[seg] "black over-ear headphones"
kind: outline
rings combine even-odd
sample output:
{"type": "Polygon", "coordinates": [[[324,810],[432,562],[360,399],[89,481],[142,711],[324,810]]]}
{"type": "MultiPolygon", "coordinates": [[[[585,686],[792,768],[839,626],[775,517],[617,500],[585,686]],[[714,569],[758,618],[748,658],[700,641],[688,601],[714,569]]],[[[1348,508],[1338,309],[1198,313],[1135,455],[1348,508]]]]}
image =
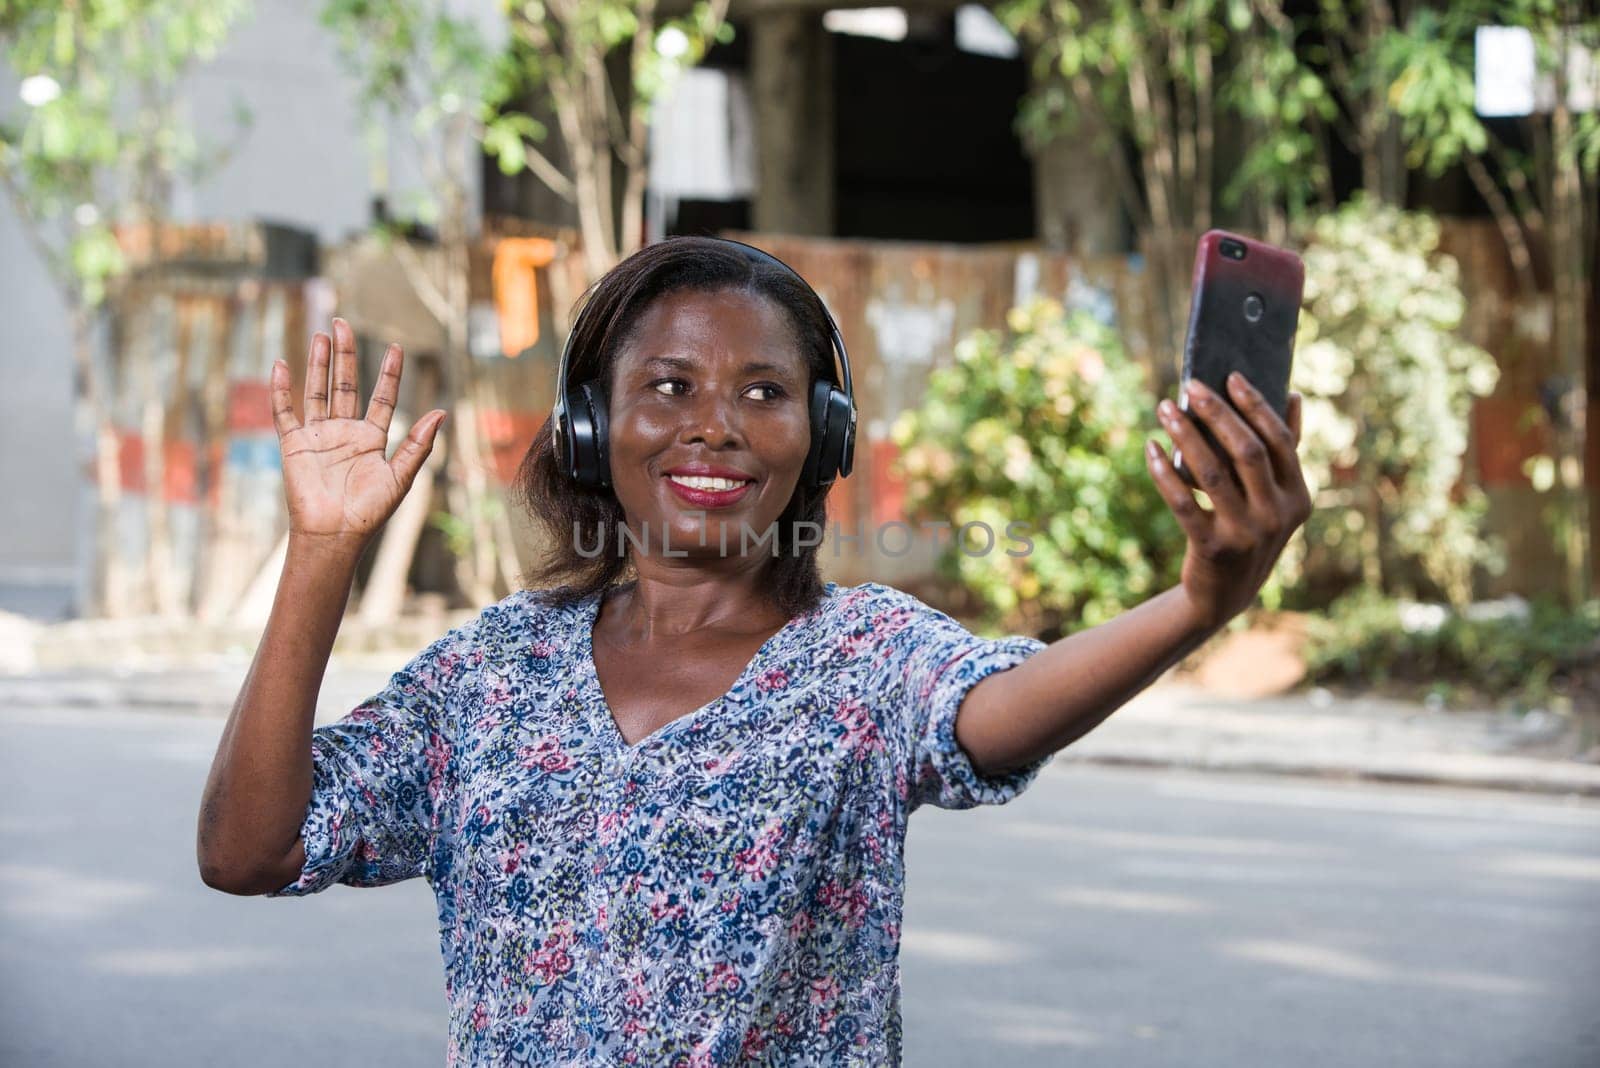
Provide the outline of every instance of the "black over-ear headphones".
{"type": "MultiPolygon", "coordinates": [[[[572,339],[579,333],[576,322],[567,337],[559,365],[556,400],[552,416],[555,455],[564,473],[581,485],[592,488],[610,487],[608,413],[604,383],[594,380],[567,387],[567,375],[572,339]]],[[[847,477],[852,470],[857,416],[847,352],[839,329],[824,305],[824,313],[843,378],[843,391],[824,378],[815,382],[810,399],[811,446],[800,480],[803,487],[814,490],[830,484],[838,477],[847,477]]],[[[743,252],[751,261],[775,264],[811,288],[798,273],[771,254],[744,243],[724,238],[714,238],[743,252]]]]}

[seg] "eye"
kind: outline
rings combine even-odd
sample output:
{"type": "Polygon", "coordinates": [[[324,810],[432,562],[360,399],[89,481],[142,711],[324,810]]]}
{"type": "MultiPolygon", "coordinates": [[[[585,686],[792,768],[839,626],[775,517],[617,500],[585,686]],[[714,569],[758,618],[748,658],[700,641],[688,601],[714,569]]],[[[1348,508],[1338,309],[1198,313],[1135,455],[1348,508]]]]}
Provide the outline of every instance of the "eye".
{"type": "MultiPolygon", "coordinates": [[[[786,393],[782,386],[772,383],[760,383],[748,387],[749,390],[766,390],[767,395],[757,399],[769,402],[781,399],[786,393]]],[[[688,386],[687,381],[679,378],[663,378],[650,382],[648,386],[665,396],[680,396],[683,394],[660,389],[663,386],[688,386]]]]}

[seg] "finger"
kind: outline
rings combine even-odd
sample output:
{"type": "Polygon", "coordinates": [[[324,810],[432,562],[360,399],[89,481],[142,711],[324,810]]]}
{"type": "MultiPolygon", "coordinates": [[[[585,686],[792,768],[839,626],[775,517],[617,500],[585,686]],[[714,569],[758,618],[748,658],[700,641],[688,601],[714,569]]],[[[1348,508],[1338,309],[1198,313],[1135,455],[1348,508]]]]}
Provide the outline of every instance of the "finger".
{"type": "Polygon", "coordinates": [[[357,359],[355,337],[348,323],[342,319],[335,318],[333,326],[334,336],[333,378],[330,414],[331,418],[356,418],[358,407],[357,359]]]}
{"type": "Polygon", "coordinates": [[[1200,543],[1208,540],[1215,518],[1200,507],[1191,490],[1174,468],[1158,442],[1151,438],[1146,445],[1146,461],[1159,491],[1187,536],[1193,542],[1200,543]]]}
{"type": "Polygon", "coordinates": [[[329,336],[319,331],[313,335],[308,359],[305,386],[304,403],[306,423],[321,421],[328,417],[328,376],[330,360],[331,340],[329,336]]]}
{"type": "MultiPolygon", "coordinates": [[[[1298,437],[1258,391],[1238,371],[1229,376],[1229,388],[1265,443],[1270,456],[1275,479],[1279,485],[1287,485],[1293,472],[1298,466],[1295,450],[1298,437]]],[[[1292,415],[1297,406],[1295,399],[1299,394],[1291,394],[1289,408],[1292,415]]]]}
{"type": "Polygon", "coordinates": [[[1243,485],[1251,503],[1268,507],[1274,499],[1274,471],[1267,447],[1260,436],[1226,400],[1198,380],[1191,380],[1187,386],[1191,404],[1227,452],[1234,472],[1243,485]]]}
{"type": "Polygon", "coordinates": [[[1301,440],[1302,426],[1302,396],[1297,392],[1291,392],[1288,401],[1288,425],[1292,434],[1294,444],[1297,448],[1301,440]]]}
{"type": "Polygon", "coordinates": [[[385,354],[377,383],[369,403],[366,420],[384,432],[388,431],[397,400],[403,362],[403,353],[399,344],[391,344],[385,354]]]}
{"type": "Polygon", "coordinates": [[[436,410],[420,418],[413,426],[406,439],[400,445],[390,463],[391,468],[402,483],[409,488],[432,450],[438,430],[445,418],[445,411],[436,410]]]}
{"type": "Polygon", "coordinates": [[[1245,515],[1246,503],[1233,473],[1205,440],[1191,416],[1185,414],[1169,400],[1163,400],[1158,407],[1158,414],[1177,448],[1181,450],[1186,466],[1192,471],[1199,488],[1205,492],[1218,512],[1237,519],[1245,515]]]}
{"type": "Polygon", "coordinates": [[[290,373],[286,363],[281,358],[274,361],[270,374],[270,398],[274,424],[280,440],[285,435],[302,427],[293,410],[290,373]]]}

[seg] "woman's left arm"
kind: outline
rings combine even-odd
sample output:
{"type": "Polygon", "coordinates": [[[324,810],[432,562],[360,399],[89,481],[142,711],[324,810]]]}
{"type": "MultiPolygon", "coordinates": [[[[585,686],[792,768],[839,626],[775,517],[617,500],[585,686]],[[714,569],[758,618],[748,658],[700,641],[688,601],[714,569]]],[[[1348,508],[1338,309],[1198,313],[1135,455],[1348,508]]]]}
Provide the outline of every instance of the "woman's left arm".
{"type": "Polygon", "coordinates": [[[1166,399],[1157,408],[1162,422],[1212,504],[1203,509],[1154,439],[1146,444],[1147,467],[1187,537],[1181,583],[1108,622],[1057,641],[1014,668],[981,680],[966,697],[956,719],[956,737],[976,768],[987,774],[1003,773],[1053,753],[1083,736],[1252,604],[1289,538],[1310,516],[1310,498],[1297,454],[1301,425],[1301,395],[1290,393],[1286,423],[1239,373],[1232,374],[1228,386],[1248,422],[1201,382],[1190,381],[1189,402],[1229,453],[1232,468],[1210,448],[1188,416],[1166,399]]]}

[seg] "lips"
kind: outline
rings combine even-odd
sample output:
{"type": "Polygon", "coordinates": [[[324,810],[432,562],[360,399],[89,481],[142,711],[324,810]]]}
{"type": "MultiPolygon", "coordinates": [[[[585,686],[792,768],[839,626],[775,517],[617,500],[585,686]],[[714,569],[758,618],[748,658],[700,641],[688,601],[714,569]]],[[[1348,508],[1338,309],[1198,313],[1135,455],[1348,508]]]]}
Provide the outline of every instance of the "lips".
{"type": "MultiPolygon", "coordinates": [[[[728,507],[736,503],[749,493],[755,482],[747,481],[733,488],[720,490],[699,488],[682,484],[670,476],[665,478],[668,486],[678,498],[696,509],[712,509],[728,507]]],[[[726,476],[704,475],[698,477],[728,477],[726,476]]]]}

